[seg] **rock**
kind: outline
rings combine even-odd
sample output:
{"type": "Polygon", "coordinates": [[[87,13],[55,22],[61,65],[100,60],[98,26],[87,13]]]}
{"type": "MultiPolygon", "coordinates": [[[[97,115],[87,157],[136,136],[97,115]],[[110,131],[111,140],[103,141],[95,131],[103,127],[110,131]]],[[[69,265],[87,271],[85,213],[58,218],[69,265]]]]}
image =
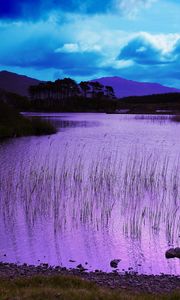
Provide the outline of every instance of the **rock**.
{"type": "Polygon", "coordinates": [[[78,269],[82,272],[86,271],[87,269],[82,266],[82,264],[78,264],[80,265],[77,265],[77,269],[78,269]]]}
{"type": "Polygon", "coordinates": [[[77,261],[70,259],[70,260],[68,261],[73,263],[77,261]]]}
{"type": "Polygon", "coordinates": [[[82,264],[78,264],[80,265],[77,265],[78,270],[79,269],[83,268],[82,264]]]}
{"type": "MultiPolygon", "coordinates": [[[[39,265],[44,268],[48,268],[49,264],[48,266],[48,263],[43,263],[39,265]]],[[[34,267],[33,265],[32,267],[34,267]]]]}
{"type": "Polygon", "coordinates": [[[177,247],[174,249],[176,257],[179,258],[180,258],[180,247],[177,247]]]}
{"type": "Polygon", "coordinates": [[[166,251],[165,256],[167,259],[171,258],[175,258],[175,252],[174,248],[170,248],[170,249],[166,251]]]}
{"type": "Polygon", "coordinates": [[[177,248],[170,248],[170,249],[166,251],[165,255],[167,259],[172,258],[180,258],[180,247],[175,247],[177,248]]]}
{"type": "Polygon", "coordinates": [[[61,268],[60,266],[55,266],[55,268],[53,269],[57,270],[61,268]]]}
{"type": "Polygon", "coordinates": [[[117,268],[118,267],[118,263],[122,260],[118,259],[115,259],[110,262],[110,266],[113,268],[117,268]]]}

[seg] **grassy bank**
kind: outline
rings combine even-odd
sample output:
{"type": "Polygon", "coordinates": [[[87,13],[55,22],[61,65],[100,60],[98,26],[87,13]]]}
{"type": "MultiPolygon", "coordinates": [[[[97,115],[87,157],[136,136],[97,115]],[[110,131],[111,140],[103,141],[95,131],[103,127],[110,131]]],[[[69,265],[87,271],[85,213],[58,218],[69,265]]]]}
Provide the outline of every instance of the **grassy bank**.
{"type": "Polygon", "coordinates": [[[56,132],[56,130],[50,123],[43,121],[40,120],[36,118],[31,120],[26,118],[19,114],[20,113],[13,108],[5,103],[1,102],[0,103],[0,138],[17,137],[29,135],[37,135],[52,134],[56,132]]]}
{"type": "Polygon", "coordinates": [[[56,299],[71,300],[76,300],[80,299],[87,300],[131,300],[149,300],[153,299],[162,300],[173,300],[180,299],[180,293],[177,292],[172,294],[164,295],[152,295],[141,292],[142,293],[138,293],[121,289],[116,289],[114,290],[106,288],[100,287],[93,283],[76,277],[68,276],[53,276],[51,277],[39,276],[29,278],[5,279],[0,279],[0,300],[5,300],[9,299],[18,300],[24,299],[28,300],[32,299],[37,300],[51,299],[52,300],[56,299]]]}

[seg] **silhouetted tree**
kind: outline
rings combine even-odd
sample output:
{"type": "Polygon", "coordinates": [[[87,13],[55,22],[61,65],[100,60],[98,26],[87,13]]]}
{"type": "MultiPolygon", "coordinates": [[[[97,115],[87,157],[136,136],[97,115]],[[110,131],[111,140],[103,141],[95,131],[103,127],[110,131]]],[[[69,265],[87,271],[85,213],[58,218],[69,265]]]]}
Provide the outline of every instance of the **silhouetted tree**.
{"type": "Polygon", "coordinates": [[[83,82],[79,82],[81,83],[79,84],[81,89],[83,93],[83,96],[86,98],[87,97],[87,93],[90,89],[89,82],[87,81],[82,81],[83,82]]]}
{"type": "Polygon", "coordinates": [[[105,86],[105,93],[108,98],[115,99],[116,98],[114,93],[114,89],[110,86],[105,86]]]}
{"type": "MultiPolygon", "coordinates": [[[[58,106],[65,110],[68,107],[73,107],[78,106],[83,107],[84,103],[83,101],[83,97],[88,99],[85,106],[89,105],[89,108],[93,107],[97,107],[97,109],[101,109],[103,101],[109,98],[114,98],[114,92],[112,88],[107,86],[105,88],[100,82],[87,81],[83,81],[79,84],[76,83],[76,81],[70,78],[66,78],[62,79],[58,79],[54,82],[49,81],[47,82],[40,82],[38,85],[29,87],[29,93],[32,100],[36,101],[36,104],[40,106],[51,107],[52,109],[58,106]],[[87,102],[90,100],[87,98],[91,98],[91,103],[87,102]],[[89,93],[91,97],[88,97],[89,93]],[[101,103],[98,101],[102,100],[101,103]]],[[[104,102],[106,106],[108,104],[104,102]]]]}
{"type": "Polygon", "coordinates": [[[97,97],[103,97],[104,95],[104,90],[103,92],[104,87],[101,83],[97,82],[92,82],[93,90],[94,95],[97,97]]]}

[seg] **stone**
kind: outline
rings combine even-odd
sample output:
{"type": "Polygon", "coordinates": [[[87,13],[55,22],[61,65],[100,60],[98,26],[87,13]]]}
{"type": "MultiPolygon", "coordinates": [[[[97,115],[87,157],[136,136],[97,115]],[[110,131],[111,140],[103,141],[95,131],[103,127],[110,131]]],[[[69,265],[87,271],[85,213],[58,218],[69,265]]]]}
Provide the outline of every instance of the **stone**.
{"type": "Polygon", "coordinates": [[[180,258],[180,247],[177,247],[174,249],[176,257],[179,258],[180,258]]]}
{"type": "Polygon", "coordinates": [[[165,256],[167,259],[174,258],[176,257],[174,248],[170,248],[170,249],[166,251],[165,256]]]}
{"type": "Polygon", "coordinates": [[[83,268],[82,264],[78,264],[80,265],[77,265],[78,270],[79,269],[83,268]]]}
{"type": "Polygon", "coordinates": [[[165,255],[167,259],[172,258],[180,258],[180,247],[175,247],[177,248],[170,248],[170,249],[166,251],[165,255]]]}
{"type": "Polygon", "coordinates": [[[73,263],[77,261],[70,259],[70,260],[68,261],[73,263]]]}
{"type": "Polygon", "coordinates": [[[117,268],[118,267],[118,263],[122,260],[118,259],[115,259],[110,262],[110,266],[113,268],[117,268]]]}
{"type": "Polygon", "coordinates": [[[87,269],[82,266],[82,264],[78,264],[80,265],[77,265],[77,269],[78,269],[82,272],[86,271],[87,269]]]}

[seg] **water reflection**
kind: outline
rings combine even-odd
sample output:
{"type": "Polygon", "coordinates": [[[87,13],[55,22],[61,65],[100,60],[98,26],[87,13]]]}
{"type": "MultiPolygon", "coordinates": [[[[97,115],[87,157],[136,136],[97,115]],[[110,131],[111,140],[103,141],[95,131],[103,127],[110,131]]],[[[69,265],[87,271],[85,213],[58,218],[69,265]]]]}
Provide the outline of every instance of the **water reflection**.
{"type": "Polygon", "coordinates": [[[43,119],[50,121],[56,128],[61,129],[73,128],[80,127],[80,128],[87,127],[96,127],[100,125],[99,122],[95,122],[85,121],[80,121],[66,120],[60,119],[56,117],[44,117],[43,119]]]}
{"type": "Polygon", "coordinates": [[[180,267],[178,260],[167,261],[163,255],[169,245],[178,246],[179,242],[180,222],[180,214],[179,199],[180,193],[179,162],[179,141],[171,135],[177,127],[171,124],[162,125],[158,124],[151,124],[144,122],[132,119],[124,119],[120,116],[84,115],[75,114],[69,117],[69,123],[79,121],[80,125],[86,117],[88,123],[96,122],[102,125],[97,127],[87,127],[83,130],[77,127],[50,137],[32,137],[10,140],[0,147],[0,234],[1,246],[0,259],[4,261],[17,261],[30,263],[47,262],[53,265],[58,264],[69,266],[74,265],[68,261],[72,258],[83,265],[87,260],[90,269],[102,269],[106,271],[110,270],[109,263],[112,258],[121,258],[120,270],[132,267],[134,271],[149,273],[167,273],[178,274],[180,267]]]}
{"type": "Polygon", "coordinates": [[[80,128],[87,127],[95,127],[100,126],[100,123],[96,120],[97,121],[87,120],[74,120],[68,119],[68,115],[55,113],[33,113],[21,113],[25,116],[29,118],[40,118],[47,121],[52,123],[57,129],[73,128],[80,127],[80,128]]]}

